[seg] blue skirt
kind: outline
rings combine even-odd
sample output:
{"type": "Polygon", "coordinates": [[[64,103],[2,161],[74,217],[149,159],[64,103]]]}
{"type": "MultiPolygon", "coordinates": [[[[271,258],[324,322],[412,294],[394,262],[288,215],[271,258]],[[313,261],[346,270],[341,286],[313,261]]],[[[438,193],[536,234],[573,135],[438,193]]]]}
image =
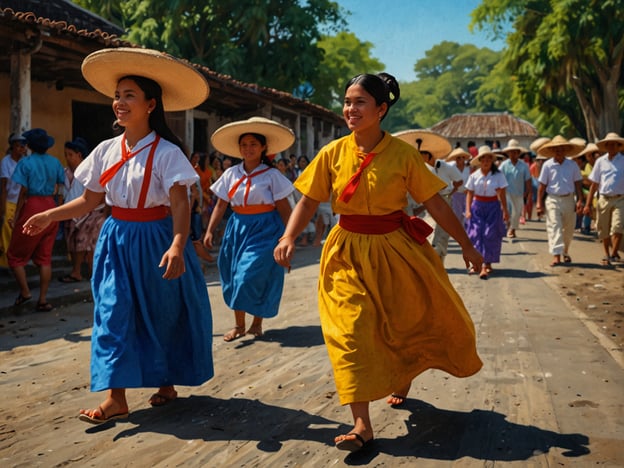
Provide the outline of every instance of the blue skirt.
{"type": "Polygon", "coordinates": [[[269,318],[277,315],[284,285],[284,269],[274,261],[273,251],[284,231],[284,224],[276,210],[270,212],[250,215],[233,213],[227,223],[218,259],[218,263],[224,300],[231,309],[244,311],[258,317],[269,318]]]}
{"type": "Polygon", "coordinates": [[[161,278],[166,268],[158,266],[165,251],[170,247],[173,229],[171,217],[152,222],[128,222],[109,217],[103,224],[95,250],[92,286],[95,302],[91,363],[91,391],[115,388],[157,387],[171,385],[193,386],[202,384],[213,376],[212,345],[212,317],[206,284],[195,251],[189,239],[183,252],[186,271],[179,279],[167,280],[161,278]]]}
{"type": "Polygon", "coordinates": [[[466,231],[470,240],[476,249],[483,257],[485,263],[499,263],[500,257],[502,246],[502,240],[505,235],[506,229],[503,219],[502,211],[499,201],[488,202],[473,200],[471,207],[471,217],[466,220],[466,231]]]}

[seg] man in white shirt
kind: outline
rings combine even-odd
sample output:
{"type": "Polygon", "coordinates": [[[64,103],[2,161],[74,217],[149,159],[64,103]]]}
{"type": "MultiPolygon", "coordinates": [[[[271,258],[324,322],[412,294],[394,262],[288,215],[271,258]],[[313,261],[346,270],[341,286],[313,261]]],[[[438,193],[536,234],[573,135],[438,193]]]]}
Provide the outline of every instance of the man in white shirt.
{"type": "Polygon", "coordinates": [[[597,158],[588,179],[591,183],[584,210],[584,214],[590,214],[594,193],[599,192],[599,196],[597,204],[597,229],[599,238],[603,241],[605,256],[602,260],[602,265],[607,266],[612,262],[620,262],[619,250],[624,228],[624,154],[624,139],[616,133],[608,133],[606,137],[597,143],[598,149],[602,152],[607,152],[602,156],[597,158]]]}
{"type": "MultiPolygon", "coordinates": [[[[420,152],[430,171],[438,176],[441,180],[447,184],[439,193],[446,202],[450,205],[452,196],[463,183],[463,179],[462,175],[456,166],[450,164],[441,159],[436,159],[432,153],[423,148],[420,152]]],[[[440,257],[443,263],[448,251],[449,234],[436,224],[434,231],[434,235],[432,245],[440,257]]]]}
{"type": "Polygon", "coordinates": [[[14,218],[16,206],[20,191],[20,185],[12,181],[11,177],[19,160],[26,155],[26,141],[21,134],[12,134],[9,138],[9,149],[7,154],[0,163],[0,268],[8,268],[6,252],[10,242],[12,233],[12,228],[8,221],[14,218]]]}
{"type": "Polygon", "coordinates": [[[568,251],[573,237],[576,218],[576,214],[581,212],[583,200],[582,185],[582,176],[577,163],[565,157],[578,154],[585,146],[569,142],[563,137],[558,135],[537,150],[539,155],[549,158],[543,163],[538,181],[539,183],[536,207],[538,216],[545,212],[549,249],[554,258],[549,265],[556,266],[563,262],[568,263],[572,261],[568,251]],[[545,211],[543,202],[545,193],[548,195],[545,202],[545,211]]]}

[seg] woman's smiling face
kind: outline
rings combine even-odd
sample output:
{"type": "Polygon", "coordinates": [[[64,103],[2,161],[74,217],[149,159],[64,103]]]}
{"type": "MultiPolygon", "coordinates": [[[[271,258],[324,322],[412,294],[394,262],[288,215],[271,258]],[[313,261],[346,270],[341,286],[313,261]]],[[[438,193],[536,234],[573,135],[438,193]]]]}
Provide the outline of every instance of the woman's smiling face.
{"type": "Polygon", "coordinates": [[[143,123],[149,119],[149,113],[155,108],[155,99],[146,100],[144,91],[131,79],[122,79],[117,86],[113,100],[112,107],[118,123],[121,126],[127,127],[132,124],[143,123]]]}
{"type": "Polygon", "coordinates": [[[384,114],[388,104],[383,103],[378,106],[374,97],[370,94],[359,84],[354,84],[348,88],[345,94],[343,106],[343,115],[349,129],[358,132],[378,127],[381,118],[384,114]]]}

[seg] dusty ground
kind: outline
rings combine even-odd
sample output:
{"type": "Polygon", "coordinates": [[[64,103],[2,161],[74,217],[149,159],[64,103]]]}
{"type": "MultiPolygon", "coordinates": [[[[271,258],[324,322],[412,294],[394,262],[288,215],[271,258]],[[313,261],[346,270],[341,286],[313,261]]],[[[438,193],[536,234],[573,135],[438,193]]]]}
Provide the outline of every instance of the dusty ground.
{"type": "Polygon", "coordinates": [[[76,420],[78,408],[95,406],[103,396],[89,392],[89,347],[92,304],[85,302],[62,306],[50,314],[33,314],[30,310],[0,315],[0,459],[7,466],[125,466],[302,467],[363,465],[367,466],[474,467],[501,465],[517,467],[624,467],[624,414],[624,366],[621,322],[624,312],[624,264],[607,269],[599,266],[600,246],[593,238],[576,237],[571,253],[574,263],[565,267],[549,268],[543,224],[529,223],[520,233],[519,240],[503,245],[503,258],[487,282],[466,274],[453,245],[447,263],[448,273],[474,318],[484,368],[470,379],[456,379],[432,370],[415,379],[406,407],[392,411],[382,400],[371,404],[377,442],[374,451],[352,458],[332,447],[332,437],[350,429],[351,419],[348,409],[339,406],[316,312],[316,286],[319,249],[301,249],[292,272],[288,275],[279,316],[267,322],[263,340],[247,338],[226,344],[221,337],[232,326],[232,314],[223,305],[215,267],[205,269],[213,312],[215,377],[200,387],[179,387],[180,399],[167,407],[152,409],[146,402],[153,389],[137,389],[128,391],[131,413],[128,420],[95,428],[76,420]]]}

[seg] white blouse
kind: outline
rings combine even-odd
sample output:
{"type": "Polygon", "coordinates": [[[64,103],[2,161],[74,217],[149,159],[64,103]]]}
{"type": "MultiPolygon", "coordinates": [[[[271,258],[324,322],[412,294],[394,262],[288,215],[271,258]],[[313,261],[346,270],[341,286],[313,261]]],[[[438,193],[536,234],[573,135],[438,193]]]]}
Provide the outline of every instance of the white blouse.
{"type": "MultiPolygon", "coordinates": [[[[292,183],[276,169],[272,168],[267,171],[255,176],[252,175],[267,168],[266,164],[261,164],[252,171],[251,185],[247,201],[247,205],[267,204],[272,205],[277,201],[288,197],[294,190],[292,183]]],[[[247,182],[247,178],[239,185],[231,200],[228,198],[228,193],[235,184],[245,176],[251,175],[245,172],[243,162],[227,169],[218,180],[213,183],[210,188],[213,193],[219,198],[230,203],[234,206],[243,206],[247,182]]]]}
{"type": "Polygon", "coordinates": [[[503,173],[499,171],[493,175],[490,171],[485,176],[480,169],[478,169],[469,175],[466,185],[466,190],[473,191],[475,195],[479,196],[488,197],[496,196],[496,190],[507,187],[508,183],[503,173]]]}
{"type": "MultiPolygon", "coordinates": [[[[145,148],[125,163],[111,180],[102,187],[99,181],[100,177],[105,170],[121,160],[121,147],[122,135],[102,142],[80,163],[75,172],[75,177],[88,189],[94,192],[106,192],[106,203],[110,205],[125,208],[137,208],[139,198],[143,181],[145,166],[151,147],[145,148]]],[[[173,185],[177,183],[188,187],[200,178],[182,151],[174,144],[161,138],[154,155],[152,170],[152,175],[145,204],[145,208],[165,205],[170,206],[169,191],[173,185]]],[[[155,139],[156,133],[152,132],[137,143],[134,148],[140,149],[155,139]]]]}

